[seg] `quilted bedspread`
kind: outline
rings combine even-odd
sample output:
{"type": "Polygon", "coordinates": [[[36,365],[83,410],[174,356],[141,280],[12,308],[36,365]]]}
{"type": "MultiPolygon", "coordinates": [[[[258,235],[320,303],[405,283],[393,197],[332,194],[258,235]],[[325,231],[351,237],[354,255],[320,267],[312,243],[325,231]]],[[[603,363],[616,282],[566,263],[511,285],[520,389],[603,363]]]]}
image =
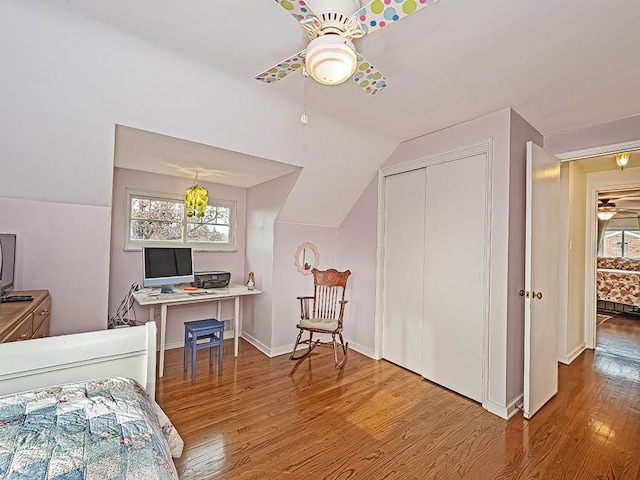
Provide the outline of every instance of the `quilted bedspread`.
{"type": "Polygon", "coordinates": [[[113,479],[130,480],[178,479],[172,458],[181,456],[183,442],[164,413],[136,381],[124,378],[105,378],[39,389],[0,397],[0,479],[15,480],[72,480],[113,479]]]}

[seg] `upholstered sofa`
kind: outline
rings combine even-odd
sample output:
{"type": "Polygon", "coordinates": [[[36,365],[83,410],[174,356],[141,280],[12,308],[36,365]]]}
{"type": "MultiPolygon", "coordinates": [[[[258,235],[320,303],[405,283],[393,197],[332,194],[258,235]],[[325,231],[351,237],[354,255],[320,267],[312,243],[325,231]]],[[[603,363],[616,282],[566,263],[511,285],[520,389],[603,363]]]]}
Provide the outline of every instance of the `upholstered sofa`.
{"type": "Polygon", "coordinates": [[[611,310],[630,311],[634,311],[640,308],[640,259],[631,259],[615,257],[601,257],[597,259],[597,291],[598,307],[611,310]],[[631,309],[625,308],[617,308],[617,306],[607,305],[607,302],[632,307],[631,309]]]}

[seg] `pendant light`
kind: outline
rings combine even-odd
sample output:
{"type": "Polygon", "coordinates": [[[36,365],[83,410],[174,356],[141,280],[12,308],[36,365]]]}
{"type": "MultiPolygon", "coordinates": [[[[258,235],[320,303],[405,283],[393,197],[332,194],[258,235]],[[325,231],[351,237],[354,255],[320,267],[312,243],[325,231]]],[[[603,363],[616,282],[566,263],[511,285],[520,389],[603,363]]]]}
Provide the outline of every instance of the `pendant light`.
{"type": "Polygon", "coordinates": [[[204,217],[206,207],[208,203],[208,193],[207,189],[198,185],[198,173],[196,172],[194,180],[194,185],[186,189],[185,205],[187,217],[194,217],[200,218],[204,217]]]}

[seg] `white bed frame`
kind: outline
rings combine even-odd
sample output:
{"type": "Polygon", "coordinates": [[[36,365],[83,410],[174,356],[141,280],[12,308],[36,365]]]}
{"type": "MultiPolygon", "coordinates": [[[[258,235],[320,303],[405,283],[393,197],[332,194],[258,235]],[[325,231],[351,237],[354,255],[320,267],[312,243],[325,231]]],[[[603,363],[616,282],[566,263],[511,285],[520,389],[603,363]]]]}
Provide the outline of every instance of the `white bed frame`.
{"type": "Polygon", "coordinates": [[[114,329],[0,344],[0,395],[4,395],[42,387],[103,377],[116,376],[133,378],[143,386],[151,397],[155,399],[156,357],[156,322],[149,322],[142,326],[114,329]]]}

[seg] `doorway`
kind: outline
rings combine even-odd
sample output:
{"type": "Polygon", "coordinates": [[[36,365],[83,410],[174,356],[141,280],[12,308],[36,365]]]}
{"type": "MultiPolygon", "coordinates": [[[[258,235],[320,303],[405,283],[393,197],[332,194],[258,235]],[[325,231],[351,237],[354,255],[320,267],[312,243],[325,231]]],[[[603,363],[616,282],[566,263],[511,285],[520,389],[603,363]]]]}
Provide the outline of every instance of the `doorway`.
{"type": "Polygon", "coordinates": [[[561,294],[558,353],[558,360],[562,363],[568,364],[587,348],[592,349],[596,347],[597,304],[596,297],[596,268],[598,229],[597,215],[598,211],[598,199],[602,200],[606,199],[606,192],[620,192],[638,189],[640,185],[640,141],[593,149],[589,151],[573,152],[559,155],[563,160],[563,196],[560,206],[564,220],[560,225],[564,246],[561,262],[561,294]],[[631,161],[622,171],[616,164],[615,155],[622,151],[631,151],[631,161]],[[594,153],[604,153],[604,155],[594,155],[594,153]]]}

